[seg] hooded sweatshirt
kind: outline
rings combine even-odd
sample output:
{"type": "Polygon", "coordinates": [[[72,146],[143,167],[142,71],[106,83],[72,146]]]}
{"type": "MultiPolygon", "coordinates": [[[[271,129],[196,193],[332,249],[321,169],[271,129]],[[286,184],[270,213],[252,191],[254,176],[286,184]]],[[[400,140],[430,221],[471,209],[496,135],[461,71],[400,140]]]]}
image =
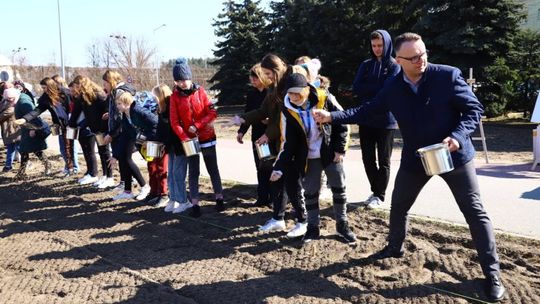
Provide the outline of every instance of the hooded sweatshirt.
{"type": "MultiPolygon", "coordinates": [[[[367,104],[371,102],[384,85],[386,80],[398,74],[400,70],[400,67],[392,56],[393,48],[391,38],[388,32],[384,30],[376,30],[383,36],[383,55],[380,62],[370,46],[370,51],[372,58],[368,59],[361,63],[357,71],[353,84],[353,92],[357,97],[361,104],[367,104]]],[[[375,128],[390,129],[396,129],[397,125],[396,120],[390,112],[383,114],[373,115],[367,118],[359,124],[375,128]]]]}

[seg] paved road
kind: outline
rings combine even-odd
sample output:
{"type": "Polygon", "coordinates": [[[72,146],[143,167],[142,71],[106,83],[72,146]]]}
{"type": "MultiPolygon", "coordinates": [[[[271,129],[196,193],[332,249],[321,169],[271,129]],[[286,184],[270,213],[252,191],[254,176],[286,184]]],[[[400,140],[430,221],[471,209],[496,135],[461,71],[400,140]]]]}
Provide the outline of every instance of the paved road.
{"type": "MultiPolygon", "coordinates": [[[[476,161],[477,170],[483,201],[496,230],[531,237],[540,240],[540,188],[539,184],[540,172],[530,170],[530,164],[486,164],[482,161],[476,161]]],[[[412,215],[461,224],[465,224],[464,219],[456,204],[450,191],[442,179],[435,176],[426,186],[421,193],[411,211],[412,215]]],[[[256,177],[250,143],[246,141],[243,145],[237,143],[233,140],[219,139],[218,144],[218,160],[222,178],[250,184],[256,183],[256,177]]],[[[368,181],[362,164],[360,150],[353,149],[348,152],[345,162],[347,181],[347,191],[349,202],[356,202],[364,200],[370,194],[368,181]]],[[[388,194],[391,193],[400,158],[399,151],[395,151],[392,157],[392,171],[388,194]]],[[[57,138],[51,136],[49,140],[51,153],[57,150],[57,138]]],[[[388,199],[383,208],[390,209],[388,199]]],[[[201,173],[208,176],[206,170],[202,168],[201,173]]],[[[143,165],[142,159],[138,160],[143,165]]]]}

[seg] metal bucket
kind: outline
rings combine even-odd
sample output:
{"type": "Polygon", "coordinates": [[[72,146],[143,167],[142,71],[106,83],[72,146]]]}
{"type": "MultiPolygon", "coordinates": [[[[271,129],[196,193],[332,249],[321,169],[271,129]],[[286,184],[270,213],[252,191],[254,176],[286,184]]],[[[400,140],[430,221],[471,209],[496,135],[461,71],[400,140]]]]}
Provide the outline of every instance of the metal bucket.
{"type": "Polygon", "coordinates": [[[182,145],[182,146],[187,157],[188,157],[196,155],[201,152],[201,149],[198,138],[196,137],[184,142],[183,140],[182,145]]]}
{"type": "Polygon", "coordinates": [[[454,168],[451,156],[447,144],[440,143],[418,149],[416,154],[420,156],[425,171],[427,175],[431,176],[446,173],[453,170],[454,168]]]}
{"type": "Polygon", "coordinates": [[[106,145],[105,140],[105,134],[103,133],[96,133],[95,135],[96,141],[98,146],[102,146],[106,145]]]}
{"type": "Polygon", "coordinates": [[[262,160],[267,159],[271,159],[275,157],[271,152],[270,147],[268,143],[263,143],[265,144],[255,144],[257,154],[259,158],[260,159],[262,160]]]}
{"type": "Polygon", "coordinates": [[[78,128],[67,127],[66,130],[66,138],[72,140],[77,139],[78,135],[78,128]]]}
{"type": "Polygon", "coordinates": [[[152,157],[161,158],[163,155],[163,144],[159,142],[155,141],[147,141],[146,144],[146,154],[148,157],[152,157]]]}
{"type": "Polygon", "coordinates": [[[55,124],[51,125],[50,124],[51,135],[55,136],[62,135],[62,129],[59,125],[55,124]]]}

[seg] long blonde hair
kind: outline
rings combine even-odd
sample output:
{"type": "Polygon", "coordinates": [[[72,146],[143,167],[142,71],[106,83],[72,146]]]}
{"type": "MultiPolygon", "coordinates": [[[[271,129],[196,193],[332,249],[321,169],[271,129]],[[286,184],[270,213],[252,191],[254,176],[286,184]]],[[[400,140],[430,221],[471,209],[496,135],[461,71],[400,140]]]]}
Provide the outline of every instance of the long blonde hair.
{"type": "Polygon", "coordinates": [[[82,99],[90,106],[97,98],[97,94],[105,94],[102,88],[87,77],[82,75],[78,75],[73,79],[72,83],[79,85],[79,89],[82,99]]]}
{"type": "Polygon", "coordinates": [[[172,91],[168,85],[164,84],[159,84],[161,85],[156,86],[152,89],[152,93],[157,97],[158,101],[158,112],[161,113],[165,112],[167,103],[170,99],[171,94],[172,96],[172,91]]]}

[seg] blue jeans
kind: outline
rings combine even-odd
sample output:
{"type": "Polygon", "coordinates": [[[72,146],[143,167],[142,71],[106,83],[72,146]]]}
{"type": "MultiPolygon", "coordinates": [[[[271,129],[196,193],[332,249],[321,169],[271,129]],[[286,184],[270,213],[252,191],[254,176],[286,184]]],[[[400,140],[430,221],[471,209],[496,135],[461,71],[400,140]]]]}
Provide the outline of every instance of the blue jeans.
{"type": "Polygon", "coordinates": [[[4,167],[8,169],[12,169],[12,166],[15,155],[19,148],[19,142],[14,142],[16,143],[11,143],[6,146],[7,148],[7,153],[6,158],[5,165],[4,167]]]}
{"type": "Polygon", "coordinates": [[[173,150],[169,155],[168,162],[168,167],[169,173],[167,177],[167,185],[169,189],[169,198],[173,201],[180,203],[184,203],[187,201],[186,184],[187,167],[188,161],[186,155],[176,155],[173,150]]]}

